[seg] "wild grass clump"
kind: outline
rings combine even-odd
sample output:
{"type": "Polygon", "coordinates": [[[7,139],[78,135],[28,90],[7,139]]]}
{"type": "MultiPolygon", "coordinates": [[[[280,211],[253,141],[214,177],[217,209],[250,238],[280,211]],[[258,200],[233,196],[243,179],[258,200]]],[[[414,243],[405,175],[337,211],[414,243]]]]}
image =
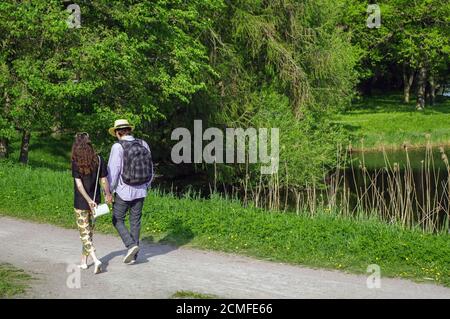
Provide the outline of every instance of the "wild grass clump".
{"type": "Polygon", "coordinates": [[[28,284],[31,279],[31,276],[22,270],[16,268],[9,264],[4,263],[0,263],[0,298],[7,298],[24,293],[28,287],[28,284]]]}

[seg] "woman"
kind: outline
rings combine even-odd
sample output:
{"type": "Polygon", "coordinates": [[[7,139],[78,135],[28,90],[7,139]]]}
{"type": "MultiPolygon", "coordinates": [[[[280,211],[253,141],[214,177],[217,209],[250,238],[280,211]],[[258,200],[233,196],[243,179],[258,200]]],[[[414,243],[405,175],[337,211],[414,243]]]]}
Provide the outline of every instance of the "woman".
{"type": "Polygon", "coordinates": [[[101,197],[100,190],[100,184],[105,192],[106,202],[111,204],[112,200],[107,179],[107,164],[102,157],[96,154],[89,137],[88,133],[77,133],[72,148],[72,175],[74,179],[74,210],[82,244],[82,254],[80,268],[84,270],[88,268],[87,262],[90,255],[92,257],[95,266],[94,273],[97,274],[101,272],[101,262],[96,255],[92,240],[93,236],[93,210],[100,202],[101,197]],[[97,191],[94,198],[94,192],[97,184],[97,191]]]}

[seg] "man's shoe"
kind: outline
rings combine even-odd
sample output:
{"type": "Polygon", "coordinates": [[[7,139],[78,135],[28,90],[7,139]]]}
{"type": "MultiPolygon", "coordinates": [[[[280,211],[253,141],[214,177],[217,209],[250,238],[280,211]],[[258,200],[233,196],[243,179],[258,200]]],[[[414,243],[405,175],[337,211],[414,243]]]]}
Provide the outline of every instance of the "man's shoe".
{"type": "Polygon", "coordinates": [[[124,263],[128,264],[132,261],[133,261],[135,256],[138,252],[139,251],[139,247],[137,246],[132,246],[128,251],[128,252],[123,261],[124,263]]]}

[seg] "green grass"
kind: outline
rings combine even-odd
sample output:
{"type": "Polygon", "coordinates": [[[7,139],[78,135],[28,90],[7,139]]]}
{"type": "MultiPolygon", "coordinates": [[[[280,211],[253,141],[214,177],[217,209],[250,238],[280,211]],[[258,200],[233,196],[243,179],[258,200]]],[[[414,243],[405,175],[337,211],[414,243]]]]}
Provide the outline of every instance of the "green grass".
{"type": "MultiPolygon", "coordinates": [[[[33,167],[41,167],[50,168],[54,170],[66,170],[70,169],[70,157],[72,141],[73,136],[69,135],[51,136],[47,134],[41,134],[36,132],[32,132],[29,150],[29,160],[28,164],[33,167]]],[[[13,162],[17,162],[19,157],[21,141],[21,137],[18,133],[11,141],[10,146],[11,153],[9,155],[9,161],[13,162]]]]}
{"type": "Polygon", "coordinates": [[[387,148],[400,148],[405,143],[413,147],[418,147],[426,144],[428,133],[431,144],[438,145],[450,145],[450,98],[441,98],[435,106],[431,107],[427,107],[422,111],[416,111],[414,102],[407,104],[402,103],[402,97],[399,95],[384,95],[364,99],[359,102],[354,104],[351,110],[336,116],[336,122],[341,123],[351,136],[351,143],[355,149],[361,148],[361,139],[364,139],[364,148],[369,149],[379,149],[383,146],[387,148]]]}
{"type": "MultiPolygon", "coordinates": [[[[49,168],[53,170],[64,171],[71,168],[71,149],[73,141],[73,134],[63,133],[65,134],[50,134],[47,132],[32,132],[31,137],[29,151],[29,158],[28,165],[32,167],[38,167],[49,168]]],[[[10,141],[8,161],[14,163],[18,162],[20,150],[21,140],[20,134],[16,134],[10,141]]],[[[97,145],[95,144],[101,142],[94,137],[92,140],[96,151],[101,153],[105,158],[109,158],[109,146],[106,151],[97,145]]],[[[115,141],[111,138],[108,142],[112,143],[115,141]]]]}
{"type": "Polygon", "coordinates": [[[27,274],[22,270],[16,268],[11,265],[3,263],[0,263],[0,298],[5,298],[12,297],[24,293],[28,287],[28,283],[31,278],[31,276],[27,274]]]}
{"type": "Polygon", "coordinates": [[[214,295],[210,294],[205,294],[191,291],[187,291],[183,290],[182,291],[178,291],[171,296],[171,299],[217,299],[218,297],[214,295]]]}
{"type": "MultiPolygon", "coordinates": [[[[356,273],[366,273],[368,264],[378,264],[384,276],[395,276],[423,281],[427,280],[450,287],[450,236],[446,234],[424,234],[417,230],[406,230],[394,225],[388,225],[377,220],[359,220],[339,217],[325,212],[312,218],[299,214],[270,212],[250,207],[244,207],[237,201],[226,200],[215,195],[210,199],[201,199],[190,196],[179,198],[153,191],[146,200],[143,213],[142,228],[142,238],[156,242],[165,242],[202,248],[242,254],[263,259],[310,266],[344,270],[356,273]]],[[[76,229],[72,207],[73,197],[73,182],[69,171],[54,171],[49,169],[24,167],[0,162],[0,214],[76,229]]],[[[97,220],[96,229],[102,232],[117,235],[109,218],[105,216],[97,220]]]]}

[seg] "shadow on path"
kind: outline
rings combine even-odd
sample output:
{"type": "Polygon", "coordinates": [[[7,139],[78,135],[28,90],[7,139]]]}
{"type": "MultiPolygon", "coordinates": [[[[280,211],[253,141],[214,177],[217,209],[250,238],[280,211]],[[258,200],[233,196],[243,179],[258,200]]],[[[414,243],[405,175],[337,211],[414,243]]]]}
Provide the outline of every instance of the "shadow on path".
{"type": "MultiPolygon", "coordinates": [[[[182,221],[176,218],[170,222],[170,231],[161,239],[157,241],[151,236],[146,236],[141,239],[139,247],[140,248],[135,265],[147,263],[151,257],[154,257],[160,255],[164,255],[171,252],[188,243],[193,239],[194,235],[191,229],[185,226],[182,221]]],[[[100,259],[103,264],[103,271],[106,272],[110,261],[115,258],[120,256],[122,258],[126,255],[127,249],[125,248],[110,253],[100,258],[100,259]]]]}

